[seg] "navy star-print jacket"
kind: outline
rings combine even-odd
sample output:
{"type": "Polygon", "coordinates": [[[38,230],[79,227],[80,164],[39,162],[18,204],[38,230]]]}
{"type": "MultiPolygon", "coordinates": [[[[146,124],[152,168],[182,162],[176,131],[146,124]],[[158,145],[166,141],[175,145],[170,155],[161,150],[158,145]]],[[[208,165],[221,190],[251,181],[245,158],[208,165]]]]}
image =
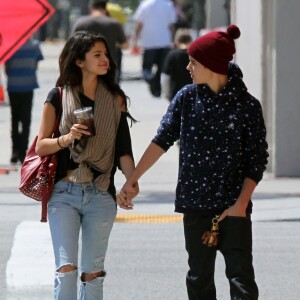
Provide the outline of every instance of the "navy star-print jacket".
{"type": "MultiPolygon", "coordinates": [[[[242,80],[242,73],[236,64],[231,64],[229,70],[229,83],[216,95],[205,85],[188,85],[181,89],[174,98],[162,120],[156,136],[151,140],[166,151],[173,145],[176,140],[180,139],[180,148],[178,182],[176,190],[175,211],[185,213],[194,213],[208,216],[219,214],[234,203],[239,195],[245,178],[250,178],[257,183],[261,180],[266,167],[268,154],[267,150],[266,131],[260,102],[247,92],[247,88],[242,80]]],[[[252,204],[250,200],[247,212],[251,213],[252,204]]]]}

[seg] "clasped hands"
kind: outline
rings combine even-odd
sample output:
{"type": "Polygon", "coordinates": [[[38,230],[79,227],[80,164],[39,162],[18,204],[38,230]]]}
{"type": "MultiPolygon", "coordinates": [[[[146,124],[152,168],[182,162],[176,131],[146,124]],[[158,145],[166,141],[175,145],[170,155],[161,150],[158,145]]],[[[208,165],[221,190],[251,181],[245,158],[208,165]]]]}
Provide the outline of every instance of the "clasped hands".
{"type": "Polygon", "coordinates": [[[126,182],[120,191],[116,196],[116,198],[117,202],[121,209],[122,208],[128,210],[132,210],[134,205],[133,206],[132,200],[139,192],[139,188],[138,183],[132,184],[128,184],[130,183],[126,182]]]}

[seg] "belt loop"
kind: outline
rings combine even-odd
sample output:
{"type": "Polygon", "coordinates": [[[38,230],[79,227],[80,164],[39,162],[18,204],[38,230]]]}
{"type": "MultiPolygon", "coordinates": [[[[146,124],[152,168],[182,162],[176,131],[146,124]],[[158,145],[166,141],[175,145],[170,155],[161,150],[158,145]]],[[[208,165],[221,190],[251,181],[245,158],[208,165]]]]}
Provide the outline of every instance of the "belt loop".
{"type": "Polygon", "coordinates": [[[97,193],[97,188],[94,182],[92,182],[92,188],[94,193],[97,193]]]}
{"type": "Polygon", "coordinates": [[[68,182],[67,192],[70,193],[71,193],[72,187],[72,183],[70,182],[68,182]]]}
{"type": "Polygon", "coordinates": [[[87,191],[86,184],[82,183],[84,184],[81,184],[82,194],[85,195],[87,191]]]}

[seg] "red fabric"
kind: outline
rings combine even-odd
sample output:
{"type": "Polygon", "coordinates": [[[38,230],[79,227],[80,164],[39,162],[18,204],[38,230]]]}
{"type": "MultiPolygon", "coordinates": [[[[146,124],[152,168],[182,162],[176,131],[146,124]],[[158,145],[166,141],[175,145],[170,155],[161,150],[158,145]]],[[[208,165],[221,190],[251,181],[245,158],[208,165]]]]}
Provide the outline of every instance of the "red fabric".
{"type": "Polygon", "coordinates": [[[227,32],[217,31],[208,33],[200,37],[191,43],[188,49],[188,54],[210,70],[216,73],[223,74],[227,74],[229,62],[233,59],[233,55],[236,51],[235,46],[234,39],[237,39],[240,35],[240,31],[238,27],[234,25],[230,25],[227,29],[227,32]]]}
{"type": "Polygon", "coordinates": [[[45,0],[23,0],[19,1],[5,0],[1,0],[0,3],[0,65],[8,59],[31,37],[33,33],[53,15],[55,11],[53,7],[45,0]]]}
{"type": "MultiPolygon", "coordinates": [[[[21,178],[19,188],[20,192],[29,197],[38,201],[41,201],[42,207],[41,218],[41,222],[47,222],[47,204],[49,199],[50,199],[55,182],[55,178],[57,166],[57,158],[56,153],[42,157],[38,156],[35,151],[38,136],[36,136],[25,157],[24,162],[21,168],[21,178]]],[[[62,107],[62,88],[59,88],[60,96],[60,107],[59,112],[56,118],[53,134],[54,139],[59,136],[59,125],[61,117],[62,107]]]]}
{"type": "Polygon", "coordinates": [[[19,188],[20,192],[29,197],[42,202],[42,211],[41,222],[47,222],[47,203],[51,196],[54,185],[57,165],[57,159],[56,154],[54,154],[43,157],[38,156],[35,151],[36,144],[37,140],[37,135],[35,139],[26,155],[24,162],[21,169],[21,180],[19,188]]]}

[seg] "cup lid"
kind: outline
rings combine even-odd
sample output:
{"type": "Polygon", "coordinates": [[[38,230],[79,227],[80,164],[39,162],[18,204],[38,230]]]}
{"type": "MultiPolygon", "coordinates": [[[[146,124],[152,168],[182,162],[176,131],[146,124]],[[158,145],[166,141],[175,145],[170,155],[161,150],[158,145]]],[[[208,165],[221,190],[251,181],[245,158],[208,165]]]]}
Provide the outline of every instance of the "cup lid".
{"type": "Polygon", "coordinates": [[[76,115],[79,114],[83,114],[91,111],[92,109],[92,107],[85,107],[78,109],[74,111],[75,116],[76,115]]]}

